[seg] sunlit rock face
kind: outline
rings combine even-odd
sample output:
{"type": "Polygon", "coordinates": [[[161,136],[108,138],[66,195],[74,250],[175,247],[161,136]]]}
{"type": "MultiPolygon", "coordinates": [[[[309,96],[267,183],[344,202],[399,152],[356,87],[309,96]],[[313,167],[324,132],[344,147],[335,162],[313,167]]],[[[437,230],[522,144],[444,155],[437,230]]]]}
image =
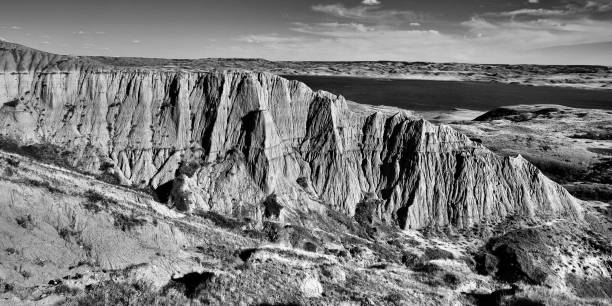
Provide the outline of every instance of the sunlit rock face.
{"type": "Polygon", "coordinates": [[[278,218],[291,219],[297,215],[331,208],[352,215],[357,204],[367,195],[375,194],[380,201],[376,211],[381,219],[404,228],[420,228],[431,225],[450,225],[466,227],[483,220],[498,220],[514,213],[533,215],[547,214],[580,216],[578,201],[521,157],[500,157],[447,126],[435,126],[404,111],[389,108],[360,105],[326,92],[314,92],[304,84],[269,74],[236,71],[214,72],[109,67],[81,58],[57,56],[3,43],[0,53],[0,122],[2,134],[23,142],[50,143],[60,145],[76,153],[75,164],[84,170],[96,172],[103,163],[111,163],[124,183],[157,188],[176,181],[170,190],[169,201],[182,210],[202,209],[228,214],[244,214],[257,218],[267,210],[263,205],[272,194],[281,208],[278,218]],[[199,165],[188,174],[177,171],[182,161],[198,161],[199,165]]]}

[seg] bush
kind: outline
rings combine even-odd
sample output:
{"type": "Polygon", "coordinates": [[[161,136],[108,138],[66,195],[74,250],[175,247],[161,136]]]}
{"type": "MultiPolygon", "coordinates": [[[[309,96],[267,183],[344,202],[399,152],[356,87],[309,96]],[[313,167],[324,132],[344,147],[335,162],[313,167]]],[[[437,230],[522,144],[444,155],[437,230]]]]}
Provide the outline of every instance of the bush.
{"type": "Polygon", "coordinates": [[[22,216],[15,219],[16,223],[21,227],[25,229],[32,229],[33,227],[33,219],[30,214],[26,216],[22,216]]]}
{"type": "Polygon", "coordinates": [[[144,219],[137,218],[133,213],[129,216],[128,216],[118,213],[113,216],[115,217],[114,226],[120,229],[125,232],[130,231],[134,228],[142,226],[148,222],[144,219]]]}
{"type": "Polygon", "coordinates": [[[23,183],[27,185],[35,187],[44,188],[48,190],[49,192],[54,193],[63,193],[63,191],[62,190],[51,185],[49,182],[45,181],[40,181],[27,178],[29,179],[23,179],[23,183]]]}
{"type": "Polygon", "coordinates": [[[0,280],[0,293],[4,293],[11,292],[14,290],[14,284],[10,283],[4,283],[4,282],[0,280]]]}
{"type": "Polygon", "coordinates": [[[406,252],[402,254],[401,261],[405,266],[409,268],[413,268],[420,263],[421,263],[421,261],[418,255],[412,253],[406,252]]]}
{"type": "Polygon", "coordinates": [[[446,273],[443,277],[442,279],[446,286],[452,288],[456,288],[460,285],[461,281],[459,277],[456,275],[452,273],[446,273]]]}
{"type": "Polygon", "coordinates": [[[60,295],[66,295],[73,296],[81,292],[80,291],[78,288],[73,288],[68,286],[64,284],[58,284],[54,289],[54,293],[60,295]]]}
{"type": "Polygon", "coordinates": [[[87,210],[95,212],[93,213],[98,213],[103,209],[107,209],[109,205],[114,205],[114,206],[118,205],[117,201],[106,196],[92,189],[86,191],[84,195],[87,200],[82,206],[87,210]]]}
{"type": "Polygon", "coordinates": [[[223,228],[233,230],[239,229],[247,223],[233,218],[229,218],[215,212],[211,211],[205,212],[201,211],[197,211],[195,214],[200,217],[211,221],[217,226],[223,228]]]}
{"type": "Polygon", "coordinates": [[[441,259],[454,259],[454,255],[450,252],[439,248],[427,248],[424,253],[423,258],[424,261],[427,261],[441,259]]]}
{"type": "Polygon", "coordinates": [[[283,207],[279,202],[277,198],[276,194],[272,194],[265,199],[263,203],[264,209],[264,217],[268,219],[274,219],[278,220],[280,214],[283,207]]]}
{"type": "Polygon", "coordinates": [[[70,241],[71,237],[77,236],[78,234],[79,233],[69,228],[64,227],[58,231],[58,235],[64,240],[66,241],[70,241]]]}
{"type": "Polygon", "coordinates": [[[13,153],[32,158],[41,162],[46,163],[73,170],[78,170],[71,164],[75,160],[71,152],[69,152],[56,145],[47,143],[41,144],[26,145],[24,146],[20,145],[17,141],[6,137],[0,136],[0,149],[13,153]]]}
{"type": "Polygon", "coordinates": [[[169,292],[161,294],[153,290],[152,286],[143,282],[127,283],[121,283],[112,281],[108,281],[87,287],[84,293],[76,297],[67,300],[63,305],[76,305],[80,306],[99,305],[114,305],[118,306],[139,305],[189,305],[190,300],[181,294],[173,294],[169,292]]]}

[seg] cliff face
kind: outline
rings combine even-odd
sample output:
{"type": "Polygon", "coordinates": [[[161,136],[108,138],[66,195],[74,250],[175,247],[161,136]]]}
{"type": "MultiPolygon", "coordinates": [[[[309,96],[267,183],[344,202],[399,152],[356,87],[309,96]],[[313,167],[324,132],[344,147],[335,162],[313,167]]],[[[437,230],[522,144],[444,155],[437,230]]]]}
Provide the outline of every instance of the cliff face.
{"type": "Polygon", "coordinates": [[[500,157],[446,126],[435,126],[404,111],[359,105],[325,92],[314,92],[303,84],[265,73],[171,71],[112,67],[93,64],[84,59],[51,55],[3,46],[0,50],[0,122],[1,134],[27,142],[46,142],[61,145],[76,153],[78,166],[96,172],[103,163],[110,163],[125,183],[158,187],[173,183],[170,199],[177,208],[212,210],[229,214],[268,215],[270,199],[287,210],[285,217],[301,212],[326,209],[320,203],[352,215],[358,203],[366,196],[379,198],[377,212],[386,222],[398,222],[402,228],[419,228],[429,225],[452,225],[465,227],[484,219],[496,220],[513,213],[580,215],[579,203],[562,188],[548,179],[521,157],[500,157]],[[180,162],[195,160],[204,161],[190,173],[177,173],[180,162]]]}

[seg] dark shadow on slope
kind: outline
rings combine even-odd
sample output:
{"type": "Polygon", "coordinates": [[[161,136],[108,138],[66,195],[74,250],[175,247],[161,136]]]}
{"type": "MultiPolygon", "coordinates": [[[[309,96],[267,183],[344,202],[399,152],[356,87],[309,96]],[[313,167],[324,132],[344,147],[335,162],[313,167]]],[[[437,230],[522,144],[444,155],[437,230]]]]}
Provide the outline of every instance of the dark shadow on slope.
{"type": "Polygon", "coordinates": [[[173,186],[173,181],[171,180],[159,186],[155,189],[155,193],[160,203],[167,203],[169,200],[170,196],[173,186]]]}
{"type": "Polygon", "coordinates": [[[171,288],[173,288],[183,292],[185,296],[191,299],[195,298],[200,295],[203,290],[205,290],[214,277],[214,274],[210,272],[204,272],[200,273],[196,272],[192,272],[187,274],[182,277],[178,278],[174,278],[168,283],[164,289],[166,291],[171,288]]]}

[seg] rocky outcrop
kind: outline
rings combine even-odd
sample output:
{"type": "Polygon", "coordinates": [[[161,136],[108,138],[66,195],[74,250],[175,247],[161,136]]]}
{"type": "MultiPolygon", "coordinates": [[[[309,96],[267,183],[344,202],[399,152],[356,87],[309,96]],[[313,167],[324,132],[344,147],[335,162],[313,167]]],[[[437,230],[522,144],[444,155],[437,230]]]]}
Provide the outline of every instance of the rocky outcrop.
{"type": "Polygon", "coordinates": [[[48,143],[64,146],[76,154],[78,167],[96,172],[103,163],[110,163],[126,183],[158,187],[174,180],[181,161],[200,161],[200,165],[189,175],[179,173],[170,196],[178,207],[216,211],[231,214],[246,212],[250,215],[260,215],[262,202],[272,194],[287,215],[320,210],[320,202],[353,216],[357,204],[367,195],[380,199],[376,212],[387,223],[397,222],[402,228],[419,228],[431,225],[451,225],[465,227],[484,219],[496,220],[515,213],[580,215],[579,204],[565,190],[547,178],[521,157],[500,157],[447,126],[435,126],[401,110],[360,105],[326,92],[314,92],[303,84],[266,73],[179,71],[113,67],[93,63],[86,59],[54,56],[9,47],[0,47],[0,56],[4,69],[0,74],[0,123],[2,134],[25,142],[48,143]]]}

